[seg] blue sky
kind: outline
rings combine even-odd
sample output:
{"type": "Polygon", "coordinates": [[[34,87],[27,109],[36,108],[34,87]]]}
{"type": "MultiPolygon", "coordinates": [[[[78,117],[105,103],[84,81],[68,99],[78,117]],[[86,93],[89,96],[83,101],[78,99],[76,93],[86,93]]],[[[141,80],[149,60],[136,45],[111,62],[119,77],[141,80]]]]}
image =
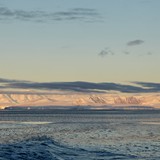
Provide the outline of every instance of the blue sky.
{"type": "Polygon", "coordinates": [[[0,76],[3,78],[20,79],[43,82],[60,81],[79,81],[102,82],[118,82],[137,81],[160,82],[159,67],[160,69],[160,44],[159,46],[160,38],[160,1],[158,0],[44,0],[0,0],[0,76]]]}

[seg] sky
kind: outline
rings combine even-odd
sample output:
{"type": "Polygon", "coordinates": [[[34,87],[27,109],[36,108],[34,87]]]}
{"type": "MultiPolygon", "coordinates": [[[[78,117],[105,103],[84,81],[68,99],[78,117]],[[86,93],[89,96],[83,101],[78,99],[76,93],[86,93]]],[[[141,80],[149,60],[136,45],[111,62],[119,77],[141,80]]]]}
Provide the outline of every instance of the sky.
{"type": "Polygon", "coordinates": [[[13,0],[0,0],[0,77],[8,79],[26,80],[40,82],[71,82],[76,81],[99,82],[151,82],[160,83],[160,78],[159,70],[160,68],[160,44],[159,46],[160,38],[160,0],[13,0]]]}

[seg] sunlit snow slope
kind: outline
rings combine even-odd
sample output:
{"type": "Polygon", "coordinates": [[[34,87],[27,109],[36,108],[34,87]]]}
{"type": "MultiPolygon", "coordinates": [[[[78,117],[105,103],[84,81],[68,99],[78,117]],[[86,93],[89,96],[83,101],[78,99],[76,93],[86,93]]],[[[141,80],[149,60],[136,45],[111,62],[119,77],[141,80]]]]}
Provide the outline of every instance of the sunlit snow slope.
{"type": "Polygon", "coordinates": [[[83,106],[87,106],[90,108],[98,109],[117,108],[125,108],[132,109],[146,107],[160,108],[160,94],[154,94],[156,93],[150,94],[129,94],[107,93],[109,94],[103,93],[82,93],[72,92],[74,93],[62,94],[57,94],[59,93],[53,94],[36,93],[28,94],[30,93],[20,94],[0,94],[0,108],[2,109],[6,107],[13,106],[65,106],[79,106],[79,107],[83,106]]]}

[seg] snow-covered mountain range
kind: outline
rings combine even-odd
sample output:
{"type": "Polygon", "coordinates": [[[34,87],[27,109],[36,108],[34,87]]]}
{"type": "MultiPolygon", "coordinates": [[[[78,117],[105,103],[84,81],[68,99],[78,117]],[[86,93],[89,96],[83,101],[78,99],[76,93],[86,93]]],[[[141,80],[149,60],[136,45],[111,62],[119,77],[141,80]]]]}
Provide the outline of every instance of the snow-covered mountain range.
{"type": "Polygon", "coordinates": [[[80,108],[99,109],[128,108],[126,109],[159,108],[160,110],[160,83],[142,82],[119,83],[105,82],[99,83],[78,81],[74,82],[36,82],[20,80],[16,80],[0,78],[0,110],[9,107],[25,107],[46,106],[62,108],[68,107],[75,108],[80,108]]]}
{"type": "Polygon", "coordinates": [[[20,107],[27,106],[60,106],[75,106],[82,107],[87,106],[90,108],[98,109],[117,108],[123,108],[134,109],[134,108],[138,109],[143,107],[148,108],[146,107],[159,108],[160,110],[160,95],[159,93],[137,94],[107,93],[87,93],[69,92],[68,94],[56,93],[46,94],[48,93],[21,93],[17,94],[11,93],[1,93],[0,96],[0,109],[3,109],[7,107],[14,106],[22,106],[20,107]]]}

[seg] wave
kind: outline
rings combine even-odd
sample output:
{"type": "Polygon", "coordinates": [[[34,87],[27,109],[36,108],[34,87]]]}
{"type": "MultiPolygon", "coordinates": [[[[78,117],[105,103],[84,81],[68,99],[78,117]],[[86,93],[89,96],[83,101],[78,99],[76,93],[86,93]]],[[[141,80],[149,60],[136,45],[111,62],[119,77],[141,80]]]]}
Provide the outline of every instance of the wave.
{"type": "Polygon", "coordinates": [[[135,159],[136,157],[131,155],[127,155],[123,154],[108,152],[104,150],[92,150],[75,147],[70,147],[66,145],[63,145],[55,141],[51,138],[44,136],[40,137],[33,137],[29,139],[20,142],[7,144],[0,144],[0,159],[11,160],[20,160],[18,159],[25,160],[74,160],[91,160],[95,159],[97,160],[124,159],[122,160],[129,159],[135,159]]]}

